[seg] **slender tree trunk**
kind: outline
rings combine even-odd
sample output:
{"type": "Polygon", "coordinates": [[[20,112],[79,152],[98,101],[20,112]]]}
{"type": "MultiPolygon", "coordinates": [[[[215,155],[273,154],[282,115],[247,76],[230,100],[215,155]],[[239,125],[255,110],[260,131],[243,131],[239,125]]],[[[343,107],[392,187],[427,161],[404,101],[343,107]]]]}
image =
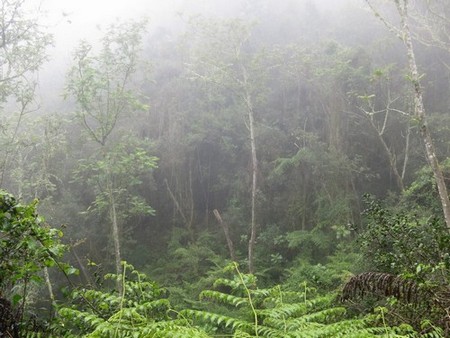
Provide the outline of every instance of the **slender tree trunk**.
{"type": "Polygon", "coordinates": [[[187,226],[191,243],[194,243],[194,231],[193,227],[194,221],[194,197],[192,183],[192,171],[191,166],[190,164],[189,173],[189,204],[190,202],[189,209],[190,214],[189,219],[187,226]]]}
{"type": "Polygon", "coordinates": [[[227,243],[229,251],[230,257],[235,263],[237,260],[234,249],[234,246],[231,238],[229,232],[229,227],[227,223],[223,221],[222,217],[217,209],[213,209],[213,213],[215,217],[221,226],[224,232],[224,233],[227,243]]]}
{"type": "Polygon", "coordinates": [[[108,184],[109,186],[108,190],[110,202],[110,213],[111,227],[113,239],[114,249],[115,262],[115,266],[117,277],[117,287],[119,295],[122,295],[122,280],[121,276],[122,272],[121,257],[120,238],[120,234],[118,222],[117,218],[116,203],[112,189],[110,181],[108,184]]]}
{"type": "Polygon", "coordinates": [[[414,98],[415,115],[419,122],[421,136],[424,142],[428,161],[432,169],[438,190],[446,224],[448,229],[450,229],[450,203],[448,193],[443,174],[436,155],[433,141],[426,120],[426,114],[423,102],[423,96],[418,69],[415,57],[411,34],[407,20],[408,16],[407,8],[408,4],[408,0],[396,0],[397,9],[401,18],[401,36],[407,50],[407,54],[411,79],[414,89],[415,100],[414,98]]]}
{"type": "Polygon", "coordinates": [[[189,239],[193,244],[195,240],[193,231],[194,209],[194,205],[192,185],[192,177],[191,170],[189,172],[189,198],[190,202],[189,207],[189,220],[186,216],[179,202],[170,188],[168,181],[166,178],[164,180],[167,190],[178,212],[181,216],[183,220],[189,236],[189,239]]]}
{"type": "Polygon", "coordinates": [[[252,170],[252,177],[251,200],[251,231],[249,243],[248,248],[248,256],[249,272],[254,274],[254,249],[256,242],[256,217],[255,213],[256,203],[257,181],[257,175],[258,165],[256,153],[256,147],[254,131],[254,123],[253,110],[249,109],[248,117],[249,121],[250,140],[251,146],[252,170]]]}
{"type": "Polygon", "coordinates": [[[170,188],[169,183],[168,185],[168,181],[165,177],[164,182],[165,184],[168,192],[172,200],[173,201],[177,211],[178,211],[183,219],[184,222],[187,226],[188,222],[188,221],[178,201],[170,188]]]}
{"type": "Polygon", "coordinates": [[[57,304],[56,303],[54,294],[48,271],[48,268],[46,267],[45,266],[43,270],[45,282],[47,286],[49,294],[50,299],[53,307],[53,310],[56,309],[57,304]]]}
{"type": "MultiPolygon", "coordinates": [[[[377,135],[382,145],[385,152],[387,158],[388,158],[390,165],[392,171],[396,180],[397,185],[400,191],[403,192],[404,190],[404,186],[403,179],[399,172],[397,168],[397,163],[395,155],[388,146],[385,141],[383,137],[383,133],[379,131],[374,122],[372,119],[369,119],[373,129],[377,132],[377,135]]],[[[405,157],[406,159],[406,154],[405,157]]]]}
{"type": "Polygon", "coordinates": [[[245,93],[244,101],[246,105],[247,111],[249,136],[250,136],[251,159],[252,171],[251,202],[251,213],[250,236],[248,247],[248,263],[249,273],[254,273],[254,252],[256,241],[257,226],[256,221],[256,205],[257,183],[258,164],[256,150],[255,132],[254,123],[254,114],[252,98],[248,89],[248,82],[247,73],[245,67],[242,67],[243,75],[243,82],[245,93]]]}
{"type": "Polygon", "coordinates": [[[83,263],[77,253],[74,247],[72,245],[71,251],[77,262],[79,267],[80,267],[81,274],[82,274],[85,280],[88,285],[93,285],[92,281],[83,263]]]}
{"type": "Polygon", "coordinates": [[[410,140],[411,128],[408,124],[407,134],[406,135],[405,150],[405,154],[403,164],[401,177],[403,181],[404,180],[406,172],[407,165],[409,158],[409,152],[410,140]]]}

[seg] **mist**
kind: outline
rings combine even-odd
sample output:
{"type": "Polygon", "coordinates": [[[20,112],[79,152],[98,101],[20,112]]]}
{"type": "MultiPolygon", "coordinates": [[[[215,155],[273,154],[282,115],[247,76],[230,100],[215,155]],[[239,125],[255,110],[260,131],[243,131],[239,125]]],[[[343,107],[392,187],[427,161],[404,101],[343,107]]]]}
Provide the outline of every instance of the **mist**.
{"type": "Polygon", "coordinates": [[[11,336],[74,337],[228,337],[371,336],[448,336],[448,308],[450,203],[447,190],[450,174],[450,34],[450,5],[446,1],[322,0],[138,0],[118,1],[96,0],[2,0],[0,16],[0,301],[8,315],[0,316],[0,333],[11,336]]]}

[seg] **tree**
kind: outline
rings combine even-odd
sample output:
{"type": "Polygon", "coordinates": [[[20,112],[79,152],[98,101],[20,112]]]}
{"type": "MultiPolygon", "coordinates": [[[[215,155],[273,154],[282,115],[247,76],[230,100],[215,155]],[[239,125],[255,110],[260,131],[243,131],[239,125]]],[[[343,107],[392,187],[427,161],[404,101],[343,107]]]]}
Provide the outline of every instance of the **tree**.
{"type": "Polygon", "coordinates": [[[227,93],[232,102],[236,104],[236,108],[243,111],[245,118],[244,122],[248,130],[248,137],[250,148],[251,174],[250,219],[250,235],[248,243],[248,267],[250,272],[254,273],[254,254],[257,232],[257,209],[258,177],[259,168],[258,164],[256,140],[256,126],[255,117],[257,108],[256,104],[261,98],[263,91],[261,85],[264,81],[265,72],[262,66],[261,55],[251,50],[250,41],[252,26],[238,19],[232,19],[217,23],[198,20],[192,28],[196,35],[191,51],[191,61],[189,68],[192,77],[209,85],[213,85],[221,91],[227,93]]]}
{"type": "Polygon", "coordinates": [[[433,141],[427,122],[427,116],[423,99],[423,90],[421,84],[421,76],[419,72],[416,60],[412,36],[408,21],[409,17],[408,10],[409,0],[394,0],[395,7],[400,17],[400,27],[395,26],[379,13],[370,0],[366,0],[366,2],[380,20],[401,39],[405,46],[409,69],[409,79],[412,85],[414,93],[414,116],[419,128],[422,139],[424,143],[428,162],[432,169],[438,190],[446,225],[450,232],[450,202],[442,170],[437,157],[433,141]]]}
{"type": "Polygon", "coordinates": [[[368,121],[370,127],[374,130],[388,160],[398,188],[401,193],[405,190],[404,181],[409,156],[409,152],[411,129],[410,123],[411,117],[409,112],[405,112],[398,108],[398,102],[401,97],[392,97],[391,89],[390,68],[389,66],[384,69],[376,69],[371,77],[370,82],[375,84],[379,89],[374,88],[370,95],[359,95],[358,98],[361,102],[360,109],[364,118],[368,121]],[[388,133],[389,126],[394,114],[406,120],[405,132],[405,144],[403,148],[404,154],[403,162],[401,172],[398,167],[398,157],[394,147],[395,145],[389,144],[388,133]],[[378,110],[379,104],[383,106],[378,110]]]}
{"type": "Polygon", "coordinates": [[[34,12],[25,8],[25,0],[13,0],[11,1],[2,1],[0,5],[0,108],[3,112],[0,127],[2,131],[0,142],[1,155],[0,168],[0,186],[4,186],[7,170],[16,148],[22,120],[26,114],[35,110],[34,103],[34,96],[36,85],[36,73],[47,58],[46,49],[52,40],[51,35],[47,33],[39,23],[38,19],[41,14],[38,10],[34,12]],[[16,113],[9,116],[4,111],[12,111],[16,113]]]}
{"type": "MultiPolygon", "coordinates": [[[[125,145],[119,145],[115,150],[110,144],[114,138],[113,132],[117,131],[118,122],[135,111],[145,109],[145,105],[140,102],[131,85],[132,77],[137,69],[142,36],[145,26],[145,21],[140,22],[128,22],[111,25],[102,39],[100,51],[96,54],[94,46],[84,41],[79,46],[75,53],[75,64],[71,69],[68,75],[67,93],[75,98],[79,108],[76,115],[81,122],[90,139],[99,147],[98,159],[86,165],[82,163],[79,172],[90,171],[91,178],[98,181],[95,200],[94,204],[101,210],[107,208],[114,246],[115,265],[117,276],[121,271],[120,217],[118,208],[127,189],[138,178],[132,174],[156,167],[156,159],[147,155],[144,149],[127,150],[125,145]],[[117,178],[125,176],[129,170],[132,176],[128,182],[117,178]]],[[[132,208],[133,200],[129,200],[128,208],[132,208]]],[[[120,281],[117,287],[121,293],[120,281]]]]}
{"type": "Polygon", "coordinates": [[[128,22],[116,24],[109,27],[101,41],[101,49],[96,56],[95,51],[95,46],[85,41],[81,42],[75,52],[74,57],[75,63],[69,72],[68,76],[67,93],[75,98],[80,109],[77,111],[77,115],[91,139],[101,146],[105,146],[118,122],[125,114],[129,114],[136,110],[147,108],[140,101],[131,86],[132,77],[136,71],[138,66],[142,35],[145,28],[145,21],[140,22],[128,22]]]}
{"type": "MultiPolygon", "coordinates": [[[[48,267],[57,265],[68,273],[74,269],[60,263],[60,259],[65,251],[65,246],[59,241],[63,234],[60,230],[51,228],[47,225],[42,217],[37,214],[36,209],[38,199],[29,204],[22,204],[10,194],[0,190],[0,255],[1,259],[0,266],[0,301],[1,305],[0,330],[4,335],[4,322],[9,310],[9,297],[14,306],[20,306],[19,316],[15,319],[19,321],[22,319],[30,285],[42,281],[41,272],[48,267]]],[[[7,327],[6,332],[10,336],[7,327]]]]}

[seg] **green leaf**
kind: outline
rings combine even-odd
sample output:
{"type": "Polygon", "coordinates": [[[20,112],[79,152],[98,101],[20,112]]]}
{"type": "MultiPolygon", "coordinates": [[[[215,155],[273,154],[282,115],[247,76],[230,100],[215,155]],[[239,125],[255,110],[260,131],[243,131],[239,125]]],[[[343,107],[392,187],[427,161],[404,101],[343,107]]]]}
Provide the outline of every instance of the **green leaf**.
{"type": "Polygon", "coordinates": [[[19,294],[14,294],[12,298],[12,302],[14,306],[15,305],[19,304],[19,303],[23,298],[23,296],[19,294]]]}
{"type": "Polygon", "coordinates": [[[79,274],[79,270],[71,266],[68,266],[64,268],[64,272],[68,275],[77,275],[79,274]]]}

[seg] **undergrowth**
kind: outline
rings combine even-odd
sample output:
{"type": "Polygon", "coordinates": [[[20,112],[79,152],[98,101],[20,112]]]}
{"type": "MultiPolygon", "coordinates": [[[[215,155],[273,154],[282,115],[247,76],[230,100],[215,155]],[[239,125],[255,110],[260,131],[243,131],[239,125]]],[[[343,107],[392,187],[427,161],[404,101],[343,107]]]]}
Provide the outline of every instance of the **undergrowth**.
{"type": "Polygon", "coordinates": [[[109,290],[80,289],[73,292],[70,306],[59,307],[57,318],[52,325],[51,331],[45,334],[29,333],[27,337],[167,337],[238,337],[242,338],[255,337],[287,338],[298,337],[419,337],[408,324],[392,327],[388,326],[384,320],[385,308],[379,308],[371,314],[360,317],[349,317],[345,307],[337,301],[335,294],[320,295],[305,283],[300,283],[297,291],[284,290],[282,286],[267,288],[258,288],[256,276],[242,273],[235,262],[224,268],[222,277],[217,279],[209,290],[204,290],[200,295],[201,301],[197,307],[175,311],[167,298],[167,291],[128,264],[124,263],[124,272],[121,276],[109,274],[104,277],[114,285],[115,278],[121,278],[123,282],[122,296],[113,288],[109,290]]]}

